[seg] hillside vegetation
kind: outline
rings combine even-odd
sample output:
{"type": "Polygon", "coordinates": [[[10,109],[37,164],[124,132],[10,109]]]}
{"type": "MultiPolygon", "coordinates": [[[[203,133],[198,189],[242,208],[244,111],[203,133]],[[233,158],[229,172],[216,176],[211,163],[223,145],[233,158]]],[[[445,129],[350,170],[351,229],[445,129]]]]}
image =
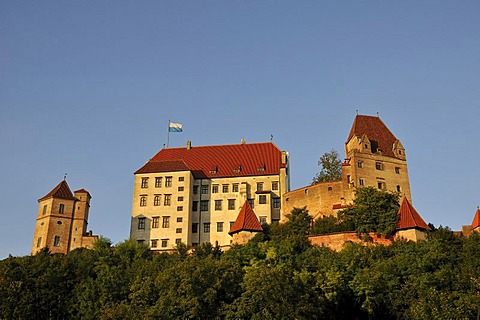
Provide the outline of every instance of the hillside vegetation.
{"type": "Polygon", "coordinates": [[[311,246],[306,236],[310,222],[304,210],[295,210],[286,224],[267,226],[265,234],[259,234],[245,246],[236,245],[225,253],[209,245],[202,245],[188,255],[184,246],[179,246],[174,253],[154,255],[145,246],[129,240],[112,247],[106,238],[98,240],[93,250],[79,249],[65,255],[50,255],[47,249],[34,256],[10,257],[0,262],[0,319],[336,319],[475,319],[480,305],[480,235],[476,233],[467,239],[458,238],[447,228],[441,228],[430,233],[428,241],[416,243],[399,241],[388,247],[349,245],[341,252],[311,246]]]}

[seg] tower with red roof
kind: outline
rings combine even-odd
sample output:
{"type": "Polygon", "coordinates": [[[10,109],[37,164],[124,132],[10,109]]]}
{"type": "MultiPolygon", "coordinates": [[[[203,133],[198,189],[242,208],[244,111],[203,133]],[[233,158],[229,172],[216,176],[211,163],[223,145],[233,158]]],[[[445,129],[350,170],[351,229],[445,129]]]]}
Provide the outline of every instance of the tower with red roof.
{"type": "Polygon", "coordinates": [[[61,253],[65,254],[77,248],[84,247],[90,248],[94,242],[98,237],[87,231],[88,219],[91,197],[88,191],[84,189],[77,190],[73,193],[65,180],[63,180],[47,194],[38,200],[39,205],[38,210],[31,253],[34,254],[47,246],[51,253],[61,253]]]}

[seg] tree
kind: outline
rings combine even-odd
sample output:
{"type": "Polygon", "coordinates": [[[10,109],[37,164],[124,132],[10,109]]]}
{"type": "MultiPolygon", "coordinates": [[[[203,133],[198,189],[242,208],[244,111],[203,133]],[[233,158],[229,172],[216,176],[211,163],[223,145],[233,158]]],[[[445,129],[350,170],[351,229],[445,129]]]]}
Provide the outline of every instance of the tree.
{"type": "Polygon", "coordinates": [[[341,180],[342,173],[341,164],[342,162],[338,153],[338,152],[333,149],[329,152],[326,152],[319,158],[318,165],[322,167],[321,171],[313,178],[312,184],[317,184],[323,182],[341,180]]]}
{"type": "Polygon", "coordinates": [[[399,194],[378,190],[372,187],[366,187],[357,189],[353,207],[343,210],[339,213],[339,217],[345,224],[353,223],[355,230],[358,234],[373,232],[384,236],[391,235],[395,232],[399,217],[398,213],[399,207],[399,194]]]}

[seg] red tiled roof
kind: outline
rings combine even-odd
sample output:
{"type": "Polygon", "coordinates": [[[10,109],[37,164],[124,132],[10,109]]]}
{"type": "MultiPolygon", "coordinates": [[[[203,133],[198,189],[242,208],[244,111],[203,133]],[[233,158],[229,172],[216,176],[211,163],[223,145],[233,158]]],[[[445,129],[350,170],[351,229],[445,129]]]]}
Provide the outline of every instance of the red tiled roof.
{"type": "Polygon", "coordinates": [[[191,170],[195,176],[208,178],[223,177],[267,175],[279,174],[281,168],[286,166],[282,162],[282,152],[272,142],[266,143],[238,144],[234,145],[204,146],[185,148],[167,148],[160,151],[144,166],[135,173],[141,173],[162,172],[155,170],[170,171],[191,170]],[[185,167],[180,166],[180,162],[184,163],[185,167]]]}
{"type": "Polygon", "coordinates": [[[263,231],[263,230],[257,217],[247,200],[245,202],[239,213],[235,222],[228,233],[231,235],[243,231],[254,231],[259,232],[263,231]]]}
{"type": "Polygon", "coordinates": [[[87,190],[82,188],[83,189],[80,189],[73,192],[75,193],[89,193],[87,190]]]}
{"type": "Polygon", "coordinates": [[[360,138],[365,134],[366,134],[371,143],[371,148],[373,153],[376,153],[379,148],[383,155],[393,157],[395,156],[392,149],[394,144],[397,140],[397,139],[378,116],[357,115],[352,126],[351,130],[347,139],[347,144],[354,135],[360,138]]]}
{"type": "Polygon", "coordinates": [[[54,188],[46,195],[38,200],[39,201],[52,197],[53,198],[67,199],[71,200],[75,199],[66,181],[64,180],[63,180],[54,188]]]}
{"type": "Polygon", "coordinates": [[[189,171],[189,169],[185,163],[185,162],[181,160],[165,161],[154,161],[150,160],[150,161],[146,163],[143,167],[136,171],[135,174],[143,173],[166,172],[189,171]]]}
{"type": "Polygon", "coordinates": [[[472,229],[474,229],[480,226],[480,210],[478,207],[476,213],[472,222],[472,229]]]}
{"type": "Polygon", "coordinates": [[[400,221],[399,219],[397,230],[405,229],[418,228],[428,230],[430,230],[430,228],[421,217],[405,197],[404,197],[401,205],[398,212],[400,216],[400,221]]]}

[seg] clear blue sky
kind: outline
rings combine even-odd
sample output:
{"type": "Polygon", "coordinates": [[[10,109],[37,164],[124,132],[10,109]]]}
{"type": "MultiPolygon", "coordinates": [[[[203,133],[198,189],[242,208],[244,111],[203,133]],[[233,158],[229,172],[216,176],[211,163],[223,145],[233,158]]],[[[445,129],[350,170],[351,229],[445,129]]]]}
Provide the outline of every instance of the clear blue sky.
{"type": "Polygon", "coordinates": [[[128,239],[134,172],[159,150],[166,141],[168,119],[184,124],[184,133],[170,135],[170,146],[184,146],[188,139],[195,145],[233,144],[244,138],[249,142],[269,141],[271,133],[278,147],[291,153],[291,181],[293,189],[307,185],[319,169],[317,162],[319,156],[333,148],[341,153],[357,109],[362,114],[379,115],[406,148],[414,206],[427,222],[459,229],[462,224],[470,224],[480,200],[479,130],[480,102],[480,1],[100,1],[1,1],[0,7],[0,165],[2,172],[0,183],[0,257],[29,254],[39,198],[47,193],[68,173],[67,181],[72,189],[86,188],[93,195],[89,228],[117,242],[128,239]]]}

